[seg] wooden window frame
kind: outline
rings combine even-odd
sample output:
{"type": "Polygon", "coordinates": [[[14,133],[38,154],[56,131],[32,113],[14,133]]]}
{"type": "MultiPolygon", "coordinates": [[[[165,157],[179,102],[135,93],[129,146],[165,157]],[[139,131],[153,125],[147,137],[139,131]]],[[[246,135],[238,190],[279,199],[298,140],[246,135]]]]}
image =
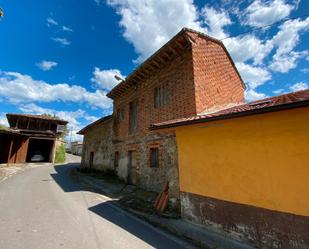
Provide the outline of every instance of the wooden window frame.
{"type": "Polygon", "coordinates": [[[149,158],[150,168],[159,168],[160,164],[160,154],[159,147],[150,147],[149,150],[149,158]],[[154,153],[152,152],[155,152],[155,155],[152,154],[154,153]],[[154,159],[153,156],[156,158],[154,159]],[[152,160],[156,160],[154,161],[152,160]]]}
{"type": "Polygon", "coordinates": [[[124,121],[125,117],[124,117],[125,115],[124,108],[117,108],[116,113],[117,123],[122,123],[124,121]]]}
{"type": "Polygon", "coordinates": [[[168,105],[170,102],[170,92],[168,88],[167,84],[163,84],[163,85],[158,86],[154,88],[154,108],[159,108],[168,105]]]}
{"type": "Polygon", "coordinates": [[[138,132],[138,101],[137,99],[132,101],[129,104],[129,135],[134,134],[138,132]]]}

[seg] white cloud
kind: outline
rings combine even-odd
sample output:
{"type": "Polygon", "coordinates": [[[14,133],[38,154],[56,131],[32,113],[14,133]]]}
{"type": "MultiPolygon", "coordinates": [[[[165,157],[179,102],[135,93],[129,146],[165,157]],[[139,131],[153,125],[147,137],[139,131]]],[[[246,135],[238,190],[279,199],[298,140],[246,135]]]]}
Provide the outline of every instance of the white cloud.
{"type": "Polygon", "coordinates": [[[299,19],[291,20],[285,22],[280,26],[277,34],[270,41],[274,47],[277,47],[273,60],[270,64],[270,68],[275,71],[279,71],[280,72],[285,73],[292,69],[296,67],[298,59],[302,58],[308,55],[308,51],[296,52],[292,50],[299,44],[300,32],[305,31],[309,29],[309,16],[303,20],[299,19]]]}
{"type": "Polygon", "coordinates": [[[242,36],[230,38],[223,41],[228,50],[232,57],[235,62],[245,62],[249,60],[253,60],[254,64],[260,64],[262,63],[264,58],[270,53],[272,49],[272,45],[268,42],[264,42],[260,40],[260,39],[253,35],[249,34],[249,35],[242,36]]]}
{"type": "Polygon", "coordinates": [[[62,30],[68,32],[73,32],[73,29],[70,28],[66,26],[62,26],[62,30]]]}
{"type": "Polygon", "coordinates": [[[244,12],[245,17],[244,24],[246,24],[255,27],[259,27],[271,24],[284,18],[286,18],[295,7],[294,5],[287,4],[286,1],[282,0],[278,0],[268,1],[268,2],[260,0],[255,0],[257,1],[253,1],[253,3],[248,6],[244,12]]]}
{"type": "Polygon", "coordinates": [[[271,75],[267,69],[260,67],[255,67],[248,64],[242,63],[236,63],[236,66],[245,82],[246,82],[250,89],[254,89],[261,85],[262,85],[267,81],[271,79],[271,75]]]}
{"type": "Polygon", "coordinates": [[[290,70],[296,68],[298,59],[305,57],[308,53],[308,51],[306,50],[304,51],[298,52],[294,52],[294,51],[288,54],[285,54],[281,55],[275,54],[272,61],[269,66],[273,71],[276,71],[282,73],[286,73],[290,70]]]}
{"type": "Polygon", "coordinates": [[[58,22],[52,18],[48,17],[50,18],[47,18],[47,26],[53,26],[51,25],[57,26],[58,24],[58,22]]]}
{"type": "MultiPolygon", "coordinates": [[[[217,8],[218,4],[210,6],[206,5],[202,8],[198,9],[193,0],[151,0],[145,1],[123,0],[107,0],[107,4],[116,10],[116,12],[120,17],[120,25],[123,29],[123,35],[126,40],[132,44],[139,57],[136,61],[140,62],[146,58],[158,49],[183,27],[189,27],[206,33],[217,38],[221,39],[229,36],[228,29],[232,24],[233,17],[239,17],[241,23],[254,27],[270,24],[288,17],[293,10],[297,9],[299,0],[288,1],[282,0],[271,0],[273,1],[260,0],[252,1],[250,5],[244,10],[240,10],[241,3],[229,0],[221,1],[221,7],[217,8]]],[[[306,55],[307,51],[294,51],[299,41],[301,32],[307,30],[309,26],[309,18],[303,20],[299,19],[289,20],[280,25],[276,34],[272,35],[269,33],[262,37],[258,32],[226,39],[223,40],[227,49],[236,63],[239,70],[248,87],[247,95],[249,99],[261,98],[267,95],[257,92],[257,87],[261,86],[272,78],[272,71],[283,73],[287,72],[297,66],[298,61],[306,55]],[[269,56],[273,54],[273,58],[269,56]]]]}
{"type": "Polygon", "coordinates": [[[53,61],[48,61],[44,60],[36,64],[40,69],[44,71],[48,71],[52,69],[54,67],[58,65],[58,63],[53,61]]]}
{"type": "Polygon", "coordinates": [[[4,113],[0,113],[0,125],[2,125],[8,127],[9,127],[8,120],[7,122],[6,114],[4,113]]]}
{"type": "Polygon", "coordinates": [[[123,29],[123,35],[128,42],[132,43],[136,51],[139,55],[138,62],[142,61],[158,49],[182,28],[187,27],[202,31],[201,24],[198,20],[198,12],[192,0],[152,0],[146,1],[124,0],[107,0],[108,5],[116,9],[117,14],[121,15],[120,25],[123,29]]]}
{"type": "Polygon", "coordinates": [[[50,84],[40,80],[34,80],[31,76],[25,75],[15,72],[0,72],[0,98],[6,99],[8,101],[15,104],[19,103],[42,102],[50,102],[59,101],[66,102],[85,103],[92,107],[97,107],[103,109],[107,109],[111,108],[111,100],[106,96],[106,92],[101,90],[97,90],[94,92],[89,92],[84,88],[80,86],[74,85],[70,85],[66,83],[54,84],[50,84]]]}
{"type": "Polygon", "coordinates": [[[309,85],[307,83],[303,82],[299,82],[289,87],[290,90],[294,92],[302,90],[305,90],[309,88],[309,85]]]}
{"type": "Polygon", "coordinates": [[[209,28],[208,33],[210,35],[218,39],[221,39],[227,36],[223,28],[228,25],[232,24],[232,23],[228,14],[228,13],[223,10],[218,11],[211,7],[206,6],[202,9],[201,14],[203,18],[204,16],[205,22],[209,28]]]}
{"type": "Polygon", "coordinates": [[[70,45],[72,43],[66,38],[61,38],[57,37],[59,38],[51,38],[52,40],[58,43],[59,43],[64,46],[70,45]]]}
{"type": "Polygon", "coordinates": [[[100,70],[100,68],[96,67],[95,66],[95,70],[93,72],[93,76],[91,79],[91,81],[95,83],[98,86],[103,89],[110,90],[120,82],[114,77],[116,75],[124,79],[125,78],[118,69],[112,69],[104,70],[100,70]]]}
{"type": "Polygon", "coordinates": [[[280,29],[278,33],[272,38],[272,41],[273,45],[278,47],[276,52],[279,56],[287,53],[291,52],[298,43],[300,34],[298,34],[302,31],[305,31],[309,29],[309,17],[307,17],[307,18],[303,20],[299,19],[291,20],[285,22],[278,28],[280,29]]]}
{"type": "Polygon", "coordinates": [[[247,90],[245,92],[245,97],[246,101],[254,101],[260,99],[266,98],[267,96],[265,93],[259,92],[255,89],[258,87],[262,85],[266,82],[271,79],[271,75],[267,69],[260,67],[255,67],[251,65],[243,63],[236,63],[236,66],[240,73],[247,86],[247,90]]]}
{"type": "Polygon", "coordinates": [[[255,91],[257,90],[251,89],[249,89],[245,91],[245,98],[247,102],[250,102],[266,98],[269,97],[265,94],[260,92],[255,91]]]}
{"type": "Polygon", "coordinates": [[[275,90],[272,92],[277,95],[282,94],[285,92],[285,89],[281,89],[283,88],[275,90]]]}

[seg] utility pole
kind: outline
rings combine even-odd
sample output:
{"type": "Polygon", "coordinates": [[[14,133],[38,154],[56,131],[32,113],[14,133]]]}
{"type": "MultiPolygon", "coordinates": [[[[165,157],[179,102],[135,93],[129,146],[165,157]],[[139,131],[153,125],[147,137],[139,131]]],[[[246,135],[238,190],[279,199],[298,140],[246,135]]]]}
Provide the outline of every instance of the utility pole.
{"type": "Polygon", "coordinates": [[[72,135],[72,130],[73,128],[71,126],[70,131],[70,149],[71,149],[72,135]]]}

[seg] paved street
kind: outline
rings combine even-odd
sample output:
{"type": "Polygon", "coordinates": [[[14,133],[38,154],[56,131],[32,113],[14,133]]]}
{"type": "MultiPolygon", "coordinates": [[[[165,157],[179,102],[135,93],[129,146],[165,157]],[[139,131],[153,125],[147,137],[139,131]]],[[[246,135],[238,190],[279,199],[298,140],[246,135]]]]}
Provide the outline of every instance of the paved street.
{"type": "MultiPolygon", "coordinates": [[[[111,204],[104,196],[86,190],[70,178],[69,173],[74,164],[51,166],[47,165],[28,169],[0,183],[0,249],[54,249],[58,248],[77,249],[95,249],[100,248],[113,249],[130,248],[134,249],[143,248],[186,248],[184,243],[130,215],[111,204]]],[[[69,161],[74,161],[79,157],[70,157],[69,161]]]]}

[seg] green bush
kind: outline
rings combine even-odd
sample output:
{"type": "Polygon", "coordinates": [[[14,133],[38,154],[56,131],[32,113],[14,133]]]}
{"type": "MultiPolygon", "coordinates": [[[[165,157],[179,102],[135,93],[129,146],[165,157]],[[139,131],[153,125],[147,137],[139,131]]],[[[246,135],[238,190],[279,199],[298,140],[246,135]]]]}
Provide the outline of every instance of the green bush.
{"type": "Polygon", "coordinates": [[[64,163],[66,158],[66,153],[64,144],[61,144],[58,148],[57,146],[55,158],[55,163],[64,163]]]}

